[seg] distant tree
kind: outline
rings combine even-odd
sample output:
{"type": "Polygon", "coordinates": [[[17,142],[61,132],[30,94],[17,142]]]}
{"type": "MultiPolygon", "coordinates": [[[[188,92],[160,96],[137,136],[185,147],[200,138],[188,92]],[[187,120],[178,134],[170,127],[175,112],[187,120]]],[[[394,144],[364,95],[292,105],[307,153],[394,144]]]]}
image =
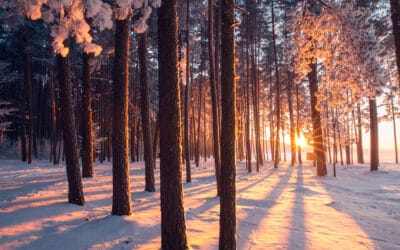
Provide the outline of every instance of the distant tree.
{"type": "Polygon", "coordinates": [[[154,169],[153,148],[153,144],[151,131],[150,110],[149,90],[148,75],[147,43],[147,32],[143,32],[145,33],[139,34],[139,50],[138,52],[140,68],[140,91],[142,124],[144,148],[145,174],[145,191],[151,192],[155,192],[154,169]]]}
{"type": "Polygon", "coordinates": [[[215,55],[213,47],[214,43],[213,34],[213,22],[214,10],[213,12],[214,4],[214,0],[208,0],[208,41],[209,63],[209,77],[211,92],[210,91],[212,106],[212,120],[213,142],[213,150],[215,166],[216,177],[217,187],[217,195],[220,195],[220,174],[221,170],[220,159],[220,144],[219,121],[218,107],[217,90],[217,78],[216,66],[217,62],[214,61],[214,55],[215,55]]]}

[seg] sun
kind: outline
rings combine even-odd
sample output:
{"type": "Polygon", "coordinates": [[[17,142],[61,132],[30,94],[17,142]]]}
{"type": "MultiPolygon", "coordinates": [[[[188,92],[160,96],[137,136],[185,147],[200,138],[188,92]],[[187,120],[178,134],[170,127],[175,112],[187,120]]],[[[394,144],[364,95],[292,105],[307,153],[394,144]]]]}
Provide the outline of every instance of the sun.
{"type": "Polygon", "coordinates": [[[307,144],[307,143],[303,135],[300,135],[302,136],[296,138],[296,145],[301,147],[305,147],[307,144]]]}

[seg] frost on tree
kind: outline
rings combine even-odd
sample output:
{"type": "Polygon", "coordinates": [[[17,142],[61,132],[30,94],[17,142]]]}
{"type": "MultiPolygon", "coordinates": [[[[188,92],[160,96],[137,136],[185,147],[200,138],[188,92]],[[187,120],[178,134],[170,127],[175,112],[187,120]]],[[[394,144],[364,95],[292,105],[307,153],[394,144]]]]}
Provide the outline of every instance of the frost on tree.
{"type": "MultiPolygon", "coordinates": [[[[375,29],[371,22],[373,15],[369,8],[357,6],[351,3],[332,3],[324,7],[318,15],[308,12],[299,11],[292,24],[294,35],[294,70],[297,76],[296,83],[300,83],[311,71],[310,65],[318,64],[320,81],[317,94],[316,109],[322,112],[328,112],[327,108],[343,110],[343,114],[348,114],[356,104],[361,102],[363,97],[367,96],[369,100],[375,101],[376,96],[381,92],[387,78],[384,73],[382,67],[385,54],[382,44],[378,41],[375,29]]],[[[322,122],[326,124],[327,120],[322,122]]]]}

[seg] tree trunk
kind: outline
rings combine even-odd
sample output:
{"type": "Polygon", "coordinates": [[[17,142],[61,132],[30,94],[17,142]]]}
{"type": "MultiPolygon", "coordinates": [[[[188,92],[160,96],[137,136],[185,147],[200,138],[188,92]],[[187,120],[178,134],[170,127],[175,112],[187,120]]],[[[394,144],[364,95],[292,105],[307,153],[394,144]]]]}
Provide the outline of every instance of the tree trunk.
{"type": "Polygon", "coordinates": [[[130,192],[129,163],[129,148],[128,115],[129,93],[128,87],[129,71],[128,65],[129,61],[129,44],[130,22],[130,16],[123,20],[116,20],[115,52],[114,65],[113,105],[113,115],[112,138],[112,148],[113,180],[113,192],[112,215],[130,215],[132,212],[132,205],[130,192]]]}
{"type": "Polygon", "coordinates": [[[68,57],[62,57],[61,55],[57,55],[58,66],[59,70],[58,74],[60,91],[60,105],[61,123],[64,140],[64,150],[66,162],[66,168],[68,183],[68,202],[73,204],[84,205],[85,202],[83,192],[80,169],[78,147],[73,107],[72,94],[68,57]]]}
{"type": "Polygon", "coordinates": [[[150,116],[149,83],[148,85],[147,67],[148,69],[147,54],[147,32],[146,32],[139,35],[139,51],[140,77],[140,88],[141,110],[141,116],[143,135],[144,154],[145,168],[145,191],[151,192],[155,192],[154,167],[154,163],[152,143],[151,125],[150,116]]]}
{"type": "Polygon", "coordinates": [[[296,128],[294,122],[293,108],[292,101],[292,88],[290,80],[291,82],[292,78],[290,77],[290,73],[291,72],[287,71],[289,81],[288,80],[287,88],[289,115],[290,136],[291,160],[291,166],[295,166],[294,165],[296,162],[296,128]]]}
{"type": "Polygon", "coordinates": [[[50,64],[49,75],[50,94],[51,110],[51,152],[53,163],[54,164],[58,164],[57,149],[58,134],[57,131],[57,108],[55,91],[54,72],[52,64],[50,64]]]}
{"type": "Polygon", "coordinates": [[[363,146],[362,131],[362,126],[361,113],[360,104],[358,104],[357,107],[357,112],[358,126],[358,133],[357,150],[357,157],[358,163],[364,164],[363,146]]]}
{"type": "MultiPolygon", "coordinates": [[[[201,58],[200,73],[199,91],[198,94],[198,103],[197,122],[197,133],[196,148],[195,162],[197,167],[199,166],[200,154],[200,142],[201,122],[201,114],[203,103],[203,96],[202,98],[203,92],[202,90],[203,86],[203,76],[204,64],[203,57],[201,58]]],[[[205,137],[205,131],[203,136],[205,137]]]]}
{"type": "Polygon", "coordinates": [[[310,65],[312,71],[308,75],[310,86],[311,107],[311,111],[313,130],[313,146],[317,164],[317,176],[325,176],[327,173],[326,163],[325,156],[325,150],[323,140],[321,120],[321,116],[320,111],[316,108],[317,103],[317,99],[316,94],[318,91],[317,67],[315,63],[310,65]]]}
{"type": "Polygon", "coordinates": [[[25,123],[29,137],[28,144],[27,159],[27,163],[30,164],[32,163],[33,146],[34,128],[33,105],[33,85],[32,80],[33,82],[32,67],[32,50],[30,40],[31,39],[30,34],[30,28],[26,26],[25,31],[25,54],[24,77],[24,87],[26,95],[25,94],[26,102],[26,106],[27,111],[25,115],[26,118],[25,123]]]}
{"type": "Polygon", "coordinates": [[[181,155],[181,142],[180,91],[178,71],[177,24],[177,0],[164,0],[158,12],[158,42],[159,72],[159,116],[160,138],[160,187],[161,209],[161,248],[167,250],[179,250],[188,248],[186,233],[185,217],[183,201],[181,155]]]}
{"type": "MultiPolygon", "coordinates": [[[[300,115],[299,92],[299,85],[296,85],[296,105],[297,117],[296,122],[297,134],[297,138],[300,138],[300,115]]],[[[302,163],[302,151],[301,146],[299,143],[297,146],[298,160],[301,165],[302,163]]]]}
{"type": "Polygon", "coordinates": [[[252,171],[252,164],[251,166],[252,155],[250,129],[250,65],[249,58],[250,28],[249,17],[247,14],[246,19],[246,23],[247,21],[246,28],[246,162],[247,170],[250,174],[252,171]]]}
{"type": "Polygon", "coordinates": [[[159,122],[158,115],[157,113],[157,118],[155,123],[153,143],[153,158],[154,164],[153,162],[154,170],[156,167],[157,152],[157,148],[159,139],[159,122]]]}
{"type": "Polygon", "coordinates": [[[395,113],[394,108],[393,98],[391,98],[391,110],[392,116],[393,128],[394,138],[395,154],[395,162],[398,163],[398,154],[397,139],[396,122],[396,117],[395,113]]]}
{"type": "MultiPolygon", "coordinates": [[[[391,12],[391,18],[392,22],[393,34],[395,46],[396,63],[397,65],[398,75],[400,78],[400,0],[390,0],[391,12]]],[[[399,84],[400,87],[400,81],[398,84],[399,84]]]]}
{"type": "Polygon", "coordinates": [[[222,30],[221,63],[221,73],[222,85],[221,83],[222,103],[221,146],[221,182],[220,205],[220,224],[219,249],[236,249],[236,189],[235,185],[236,177],[236,155],[235,148],[236,136],[235,132],[236,120],[236,105],[235,101],[236,97],[235,70],[235,55],[234,24],[234,10],[235,2],[232,0],[222,0],[221,9],[222,7],[222,30]]]}
{"type": "Polygon", "coordinates": [[[369,100],[370,118],[370,159],[371,163],[370,168],[371,171],[375,171],[378,170],[379,160],[379,149],[378,128],[378,122],[377,109],[376,100],[375,99],[373,100],[369,100]]]}
{"type": "Polygon", "coordinates": [[[83,177],[94,177],[94,159],[93,155],[94,149],[93,143],[92,122],[92,110],[91,105],[92,101],[91,90],[90,62],[90,54],[85,52],[83,54],[83,65],[82,88],[82,173],[83,177]]]}
{"type": "Polygon", "coordinates": [[[187,6],[186,24],[187,25],[186,30],[187,47],[186,50],[186,83],[184,96],[185,100],[184,109],[184,146],[185,150],[184,153],[186,169],[186,182],[189,183],[191,182],[191,174],[190,157],[189,134],[189,109],[190,95],[189,93],[190,87],[190,34],[189,28],[190,28],[189,22],[190,12],[190,7],[189,0],[186,1],[187,6]]]}
{"type": "Polygon", "coordinates": [[[278,67],[277,56],[276,40],[275,35],[274,5],[274,1],[272,1],[271,4],[272,25],[273,37],[274,59],[275,68],[276,82],[276,128],[277,126],[276,132],[276,136],[275,143],[276,141],[275,151],[274,164],[274,168],[278,168],[280,159],[280,127],[281,121],[280,116],[281,118],[280,103],[280,84],[278,67]]]}
{"type": "Polygon", "coordinates": [[[208,0],[208,35],[209,33],[208,42],[209,63],[210,77],[211,96],[212,106],[212,113],[213,139],[214,153],[215,167],[217,187],[217,195],[220,195],[220,151],[220,147],[219,124],[218,126],[219,120],[218,108],[217,91],[216,85],[217,83],[217,72],[215,71],[217,66],[217,62],[214,62],[213,41],[213,0],[208,0]]]}

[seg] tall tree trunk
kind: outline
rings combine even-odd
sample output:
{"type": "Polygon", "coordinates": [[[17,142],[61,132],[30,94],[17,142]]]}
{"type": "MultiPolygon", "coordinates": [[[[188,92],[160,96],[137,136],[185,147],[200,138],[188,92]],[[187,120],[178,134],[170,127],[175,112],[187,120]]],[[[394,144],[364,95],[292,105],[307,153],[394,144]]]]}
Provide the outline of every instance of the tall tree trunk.
{"type": "Polygon", "coordinates": [[[249,58],[250,28],[250,24],[249,15],[246,15],[246,162],[247,170],[250,174],[252,171],[252,164],[251,166],[252,155],[250,129],[250,65],[249,58]]]}
{"type": "MultiPolygon", "coordinates": [[[[393,34],[395,45],[396,64],[397,64],[398,75],[400,78],[400,0],[390,0],[391,19],[392,21],[393,34]]],[[[400,81],[398,84],[399,84],[400,87],[400,81]]]]}
{"type": "Polygon", "coordinates": [[[221,82],[220,71],[220,47],[221,41],[220,37],[221,29],[221,11],[222,13],[221,4],[221,0],[215,0],[216,4],[215,19],[215,28],[214,32],[215,36],[215,43],[214,64],[214,77],[216,92],[217,107],[218,111],[217,113],[218,117],[218,126],[219,136],[221,133],[221,102],[220,104],[221,99],[220,86],[221,82]]]}
{"type": "MultiPolygon", "coordinates": [[[[291,83],[292,82],[288,81],[287,89],[288,101],[289,116],[290,136],[291,156],[291,166],[295,166],[294,165],[296,162],[296,128],[294,122],[293,108],[292,99],[292,88],[291,83]]],[[[290,73],[291,72],[287,71],[289,81],[290,79],[291,81],[290,73]]]]}
{"type": "Polygon", "coordinates": [[[253,54],[251,57],[252,71],[251,69],[252,78],[253,106],[253,116],[254,120],[255,136],[254,138],[256,155],[256,169],[257,173],[259,171],[259,167],[262,163],[261,151],[260,146],[260,134],[259,132],[260,128],[259,119],[258,98],[258,91],[259,93],[258,84],[259,86],[258,81],[256,75],[255,51],[255,50],[254,46],[253,49],[253,54]]]}
{"type": "MultiPolygon", "coordinates": [[[[201,61],[200,70],[200,80],[199,84],[198,101],[197,123],[197,135],[196,146],[197,150],[196,151],[195,160],[196,166],[199,166],[200,154],[200,142],[201,122],[201,114],[203,103],[202,104],[203,99],[202,94],[203,96],[203,89],[202,91],[203,85],[203,78],[204,62],[202,57],[201,61]]],[[[205,137],[205,132],[203,136],[205,137]]]]}
{"type": "Polygon", "coordinates": [[[362,128],[361,111],[360,104],[358,104],[357,107],[357,117],[358,123],[357,121],[358,133],[357,150],[357,157],[358,163],[364,164],[363,144],[362,133],[362,128]]]}
{"type": "Polygon", "coordinates": [[[371,171],[375,171],[378,170],[379,162],[379,149],[378,128],[378,122],[377,109],[376,100],[374,99],[370,99],[369,101],[370,117],[370,159],[371,163],[370,168],[371,171]]]}
{"type": "MultiPolygon", "coordinates": [[[[297,138],[300,138],[300,114],[299,91],[299,85],[296,85],[296,105],[297,117],[296,122],[297,134],[297,138]]],[[[299,163],[302,164],[302,152],[301,145],[299,144],[297,145],[298,159],[299,163]]]]}
{"type": "Polygon", "coordinates": [[[208,35],[209,33],[208,42],[209,65],[210,75],[211,101],[212,101],[212,113],[213,139],[215,167],[217,187],[217,195],[220,195],[220,171],[221,173],[220,166],[220,147],[219,124],[218,126],[219,120],[218,108],[217,91],[216,85],[217,83],[217,71],[216,73],[217,62],[214,62],[213,41],[213,0],[208,0],[208,35]]]}
{"type": "Polygon", "coordinates": [[[60,93],[61,122],[64,140],[64,150],[66,162],[66,168],[68,183],[68,202],[73,204],[84,205],[85,202],[83,192],[79,161],[78,145],[75,124],[72,96],[72,89],[70,79],[70,73],[68,57],[62,57],[61,55],[57,55],[58,67],[58,74],[60,93]]]}
{"type": "Polygon", "coordinates": [[[281,118],[280,103],[280,85],[279,74],[277,56],[276,40],[275,35],[275,28],[274,5],[274,1],[271,1],[271,5],[272,25],[273,37],[274,59],[275,68],[276,84],[276,135],[275,143],[276,141],[275,151],[274,164],[274,168],[278,168],[280,159],[280,127],[281,121],[280,116],[281,118]]]}
{"type": "Polygon", "coordinates": [[[57,149],[57,139],[58,135],[57,130],[57,108],[55,90],[54,73],[53,66],[54,65],[50,64],[49,73],[50,96],[51,108],[51,152],[53,163],[54,164],[58,164],[57,149]]]}
{"type": "Polygon", "coordinates": [[[93,155],[94,149],[93,143],[92,122],[92,110],[91,105],[92,101],[91,90],[90,62],[90,54],[85,52],[83,54],[83,65],[82,88],[82,173],[83,177],[93,177],[94,173],[94,159],[93,155]]]}
{"type": "Polygon", "coordinates": [[[397,139],[396,122],[396,115],[394,109],[393,97],[392,99],[391,97],[391,104],[390,102],[391,108],[392,117],[393,127],[394,138],[395,154],[395,162],[398,163],[398,154],[397,139]]]}
{"type": "Polygon", "coordinates": [[[236,101],[235,66],[235,55],[234,24],[234,10],[235,2],[232,0],[222,0],[221,8],[222,8],[222,38],[221,54],[222,106],[221,141],[221,182],[220,205],[220,222],[219,249],[236,249],[236,189],[235,185],[236,179],[236,154],[235,149],[236,135],[235,131],[236,123],[236,101]]]}
{"type": "Polygon", "coordinates": [[[318,91],[317,67],[316,64],[310,64],[311,71],[308,75],[310,86],[311,107],[311,111],[313,130],[313,146],[317,164],[317,176],[325,176],[327,173],[326,163],[325,156],[325,150],[323,140],[322,130],[321,117],[320,111],[316,108],[317,103],[317,99],[316,94],[318,91]]]}
{"type": "Polygon", "coordinates": [[[158,42],[159,72],[159,116],[160,138],[160,187],[161,209],[161,248],[167,250],[179,250],[188,248],[186,233],[185,217],[183,201],[181,155],[181,136],[180,97],[178,69],[177,12],[177,0],[164,0],[158,12],[158,42]]]}
{"type": "Polygon", "coordinates": [[[24,86],[26,95],[25,96],[27,104],[26,106],[27,110],[27,116],[26,114],[27,119],[25,123],[28,126],[27,129],[29,137],[28,144],[27,159],[27,163],[30,164],[32,163],[33,146],[34,130],[33,97],[33,85],[32,80],[33,82],[32,67],[32,50],[30,40],[31,39],[30,34],[30,28],[26,26],[25,31],[25,54],[24,77],[24,86]]]}
{"type": "Polygon", "coordinates": [[[186,37],[187,41],[186,56],[186,82],[184,98],[185,98],[184,103],[185,101],[184,108],[184,146],[185,150],[184,153],[186,169],[186,182],[189,183],[191,182],[191,174],[190,157],[189,134],[189,108],[190,96],[189,92],[190,88],[190,29],[189,31],[190,26],[189,22],[190,18],[190,7],[189,0],[186,0],[186,9],[187,13],[186,18],[186,37]]]}
{"type": "Polygon", "coordinates": [[[129,162],[129,146],[128,117],[129,91],[128,87],[129,71],[128,65],[129,61],[129,48],[130,16],[123,20],[116,20],[115,50],[114,67],[113,104],[112,148],[113,180],[113,192],[112,215],[130,215],[132,212],[132,205],[130,191],[129,162]]]}
{"type": "Polygon", "coordinates": [[[145,191],[151,192],[155,192],[154,167],[151,127],[150,114],[149,86],[148,81],[147,70],[148,66],[147,57],[147,32],[146,32],[139,35],[139,52],[138,52],[140,68],[140,88],[141,110],[141,116],[143,136],[144,155],[145,167],[145,191]]]}

